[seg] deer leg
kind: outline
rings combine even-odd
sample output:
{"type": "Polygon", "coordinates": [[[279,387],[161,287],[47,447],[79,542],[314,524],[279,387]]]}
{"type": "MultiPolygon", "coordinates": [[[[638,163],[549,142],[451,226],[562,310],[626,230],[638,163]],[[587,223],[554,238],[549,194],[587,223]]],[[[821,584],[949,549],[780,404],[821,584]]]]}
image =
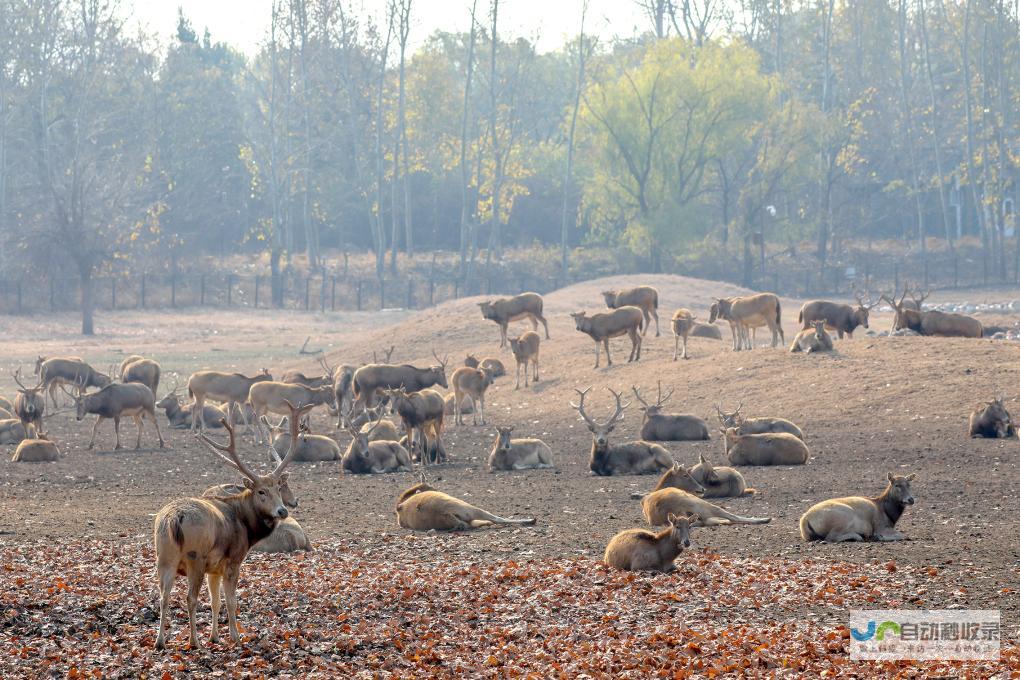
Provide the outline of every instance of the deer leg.
{"type": "Polygon", "coordinates": [[[115,427],[115,431],[116,441],[115,450],[119,450],[123,448],[122,447],[119,435],[119,431],[120,417],[115,415],[113,418],[115,427]]]}
{"type": "MultiPolygon", "coordinates": [[[[515,390],[519,390],[520,384],[521,362],[517,360],[516,364],[515,381],[515,390]]],[[[527,378],[527,368],[525,365],[525,378],[527,378]]]]}
{"type": "Polygon", "coordinates": [[[600,344],[597,339],[595,342],[595,353],[596,355],[595,368],[599,368],[600,356],[600,344]]]}
{"type": "Polygon", "coordinates": [[[680,340],[680,336],[675,335],[674,337],[675,341],[674,348],[673,361],[677,361],[678,357],[680,340]]]}
{"type": "Polygon", "coordinates": [[[548,324],[544,316],[540,316],[539,318],[541,321],[543,325],[545,331],[545,335],[547,340],[550,339],[548,324]]]}
{"type": "Polygon", "coordinates": [[[218,620],[220,609],[220,588],[222,575],[209,573],[208,578],[208,582],[211,601],[211,616],[210,643],[219,643],[218,626],[218,620]]]}
{"type": "Polygon", "coordinates": [[[507,340],[508,324],[500,324],[500,348],[504,348],[507,344],[507,340]]]}
{"type": "Polygon", "coordinates": [[[656,337],[660,337],[660,333],[659,318],[657,313],[657,309],[654,308],[650,311],[655,320],[656,326],[656,337]]]}
{"type": "Polygon", "coordinates": [[[241,413],[242,419],[245,425],[245,433],[251,432],[252,428],[252,424],[249,420],[245,406],[246,401],[239,404],[239,409],[241,413]]]}
{"type": "Polygon", "coordinates": [[[231,566],[228,569],[224,579],[224,588],[227,610],[228,624],[228,628],[231,639],[236,644],[240,642],[240,637],[238,631],[236,618],[237,608],[237,598],[236,591],[239,572],[237,566],[231,566]]]}
{"type": "Polygon", "coordinates": [[[104,419],[104,416],[98,416],[96,421],[94,424],[90,441],[87,448],[90,450],[94,448],[94,445],[97,431],[99,426],[104,419]]]}
{"type": "Polygon", "coordinates": [[[187,603],[189,618],[189,644],[192,649],[197,648],[198,644],[196,619],[196,615],[198,595],[201,589],[204,579],[204,574],[200,566],[193,561],[189,564],[188,575],[188,582],[187,603]]]}
{"type": "Polygon", "coordinates": [[[201,399],[196,393],[193,398],[191,413],[191,431],[193,432],[200,428],[204,430],[204,420],[203,416],[204,406],[204,399],[201,399]]]}
{"type": "MultiPolygon", "coordinates": [[[[479,416],[481,425],[485,426],[484,409],[484,393],[476,401],[473,396],[472,399],[473,411],[476,411],[479,416]]],[[[479,424],[473,420],[474,424],[479,424]]]]}
{"type": "Polygon", "coordinates": [[[150,412],[155,430],[156,430],[160,448],[162,449],[166,447],[160,431],[157,418],[154,410],[150,412]]]}
{"type": "Polygon", "coordinates": [[[537,333],[538,327],[538,323],[537,319],[534,315],[530,314],[528,316],[530,321],[533,328],[533,332],[537,333]]]}
{"type": "Polygon", "coordinates": [[[140,414],[133,415],[133,418],[137,427],[136,450],[140,449],[143,422],[142,424],[142,418],[140,414]]]}
{"type": "Polygon", "coordinates": [[[170,618],[169,612],[170,606],[170,599],[176,572],[175,565],[170,565],[160,564],[158,568],[160,600],[160,621],[155,646],[156,650],[161,650],[165,648],[165,640],[166,634],[169,628],[170,618]]]}
{"type": "MultiPolygon", "coordinates": [[[[533,368],[534,374],[533,372],[533,377],[532,382],[539,382],[539,364],[537,355],[532,359],[533,368]]],[[[524,369],[527,370],[527,365],[524,369]]]]}
{"type": "Polygon", "coordinates": [[[642,331],[642,335],[646,335],[649,329],[651,318],[650,314],[648,309],[643,309],[644,327],[642,331]]]}
{"type": "Polygon", "coordinates": [[[688,352],[688,348],[687,346],[688,342],[688,338],[685,334],[683,337],[683,359],[689,359],[688,352]]]}

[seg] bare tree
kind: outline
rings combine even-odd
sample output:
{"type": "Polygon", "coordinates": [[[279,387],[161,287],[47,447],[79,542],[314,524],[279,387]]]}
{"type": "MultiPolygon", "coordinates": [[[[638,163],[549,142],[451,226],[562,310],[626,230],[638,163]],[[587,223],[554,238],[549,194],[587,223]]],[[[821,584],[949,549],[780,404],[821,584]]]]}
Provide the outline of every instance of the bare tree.
{"type": "Polygon", "coordinates": [[[945,178],[942,161],[941,140],[939,131],[938,100],[936,93],[930,53],[925,5],[925,0],[918,0],[919,16],[919,21],[930,102],[930,113],[936,169],[936,180],[939,197],[939,205],[944,226],[946,242],[950,251],[954,249],[951,229],[946,205],[945,186],[945,178]]]}
{"type": "Polygon", "coordinates": [[[577,64],[577,77],[575,83],[574,98],[567,141],[563,189],[563,201],[561,217],[561,266],[562,276],[566,279],[569,273],[569,235],[568,220],[570,209],[570,194],[572,183],[574,148],[574,144],[578,114],[580,107],[582,90],[585,84],[585,70],[587,58],[593,47],[585,42],[584,26],[588,8],[588,0],[583,0],[580,21],[580,28],[577,40],[576,54],[577,64]]]}
{"type": "Polygon", "coordinates": [[[463,103],[461,119],[459,159],[461,203],[460,226],[460,265],[463,272],[468,255],[468,249],[474,229],[471,223],[471,216],[469,208],[469,184],[470,172],[467,160],[469,116],[471,108],[471,97],[474,68],[474,59],[477,31],[476,13],[478,0],[472,0],[468,45],[463,103]]]}

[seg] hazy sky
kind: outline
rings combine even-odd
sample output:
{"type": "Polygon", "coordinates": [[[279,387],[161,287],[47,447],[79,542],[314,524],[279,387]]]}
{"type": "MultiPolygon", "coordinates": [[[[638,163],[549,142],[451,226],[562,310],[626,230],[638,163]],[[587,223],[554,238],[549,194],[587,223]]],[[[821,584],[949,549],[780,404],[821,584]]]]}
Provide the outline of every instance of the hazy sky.
{"type": "MultiPolygon", "coordinates": [[[[167,44],[175,29],[177,9],[180,5],[200,35],[207,26],[214,40],[225,42],[249,54],[255,52],[265,36],[269,21],[271,0],[126,0],[126,7],[134,21],[140,22],[147,31],[158,36],[162,44],[167,44]]],[[[499,30],[502,35],[537,39],[539,49],[543,51],[558,47],[566,36],[576,35],[581,8],[581,0],[500,0],[499,30]]],[[[633,35],[636,28],[644,31],[649,24],[633,0],[590,0],[585,30],[605,37],[633,35]]],[[[436,29],[453,30],[467,30],[471,0],[414,0],[413,7],[412,43],[418,44],[436,29]]],[[[385,0],[352,0],[360,15],[382,16],[385,0]]],[[[489,0],[478,0],[478,12],[482,21],[487,21],[489,0]]]]}

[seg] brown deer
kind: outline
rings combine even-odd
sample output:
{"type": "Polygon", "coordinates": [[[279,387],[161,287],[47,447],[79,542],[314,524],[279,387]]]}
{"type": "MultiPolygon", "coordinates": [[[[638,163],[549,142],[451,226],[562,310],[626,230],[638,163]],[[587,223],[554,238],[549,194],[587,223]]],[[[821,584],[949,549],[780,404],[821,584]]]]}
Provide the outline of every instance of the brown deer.
{"type": "MultiPolygon", "coordinates": [[[[167,394],[155,404],[156,408],[163,409],[168,420],[171,429],[190,429],[192,424],[192,404],[182,404],[176,388],[167,394]]],[[[204,417],[208,428],[215,429],[220,428],[219,419],[226,416],[225,406],[222,408],[204,404],[204,417]]]]}
{"type": "Polygon", "coordinates": [[[334,400],[337,411],[337,424],[336,426],[338,430],[342,428],[345,409],[349,406],[353,407],[353,396],[352,392],[353,384],[353,377],[357,367],[350,365],[344,364],[337,367],[334,371],[334,380],[333,384],[334,394],[334,400]]]}
{"type": "Polygon", "coordinates": [[[20,419],[8,419],[0,420],[0,444],[6,445],[19,443],[26,438],[27,434],[25,426],[20,419]]]}
{"type": "Polygon", "coordinates": [[[909,329],[923,336],[960,337],[981,338],[983,334],[983,328],[981,322],[972,317],[960,314],[942,312],[937,310],[919,311],[908,308],[904,301],[908,291],[905,289],[898,302],[885,295],[881,297],[894,308],[893,330],[909,329]]]}
{"type": "Polygon", "coordinates": [[[719,327],[714,323],[705,323],[695,321],[689,335],[691,337],[699,337],[722,341],[722,333],[719,327]]]}
{"type": "Polygon", "coordinates": [[[791,434],[779,433],[740,435],[735,428],[720,430],[724,435],[726,455],[731,465],[747,466],[796,465],[805,464],[809,457],[809,450],[803,441],[791,434]]]}
{"type": "Polygon", "coordinates": [[[112,383],[110,376],[97,371],[84,361],[77,359],[55,357],[42,362],[39,368],[40,383],[49,394],[53,407],[57,409],[56,392],[58,388],[69,386],[74,387],[80,392],[89,387],[103,388],[112,383]]]}
{"type": "Polygon", "coordinates": [[[584,390],[575,390],[581,396],[578,405],[571,402],[571,406],[576,409],[592,434],[592,445],[589,465],[592,472],[600,476],[648,474],[658,474],[674,466],[674,462],[668,451],[659,445],[643,441],[637,441],[611,446],[609,442],[609,434],[614,430],[616,422],[622,419],[624,411],[629,404],[623,404],[619,393],[607,388],[614,397],[616,402],[613,414],[603,423],[598,423],[586,414],[584,407],[584,400],[591,387],[584,390]]]}
{"type": "Polygon", "coordinates": [[[643,335],[647,334],[652,317],[654,317],[656,325],[656,337],[660,337],[659,322],[657,311],[659,294],[656,288],[649,286],[638,286],[633,288],[614,291],[602,291],[607,308],[614,309],[626,306],[633,306],[642,310],[644,317],[644,324],[643,335]]]}
{"type": "Polygon", "coordinates": [[[973,438],[1012,438],[1017,436],[1016,428],[1012,423],[1010,413],[1005,409],[1004,397],[999,397],[977,406],[973,411],[969,420],[969,436],[973,438]]]}
{"type": "Polygon", "coordinates": [[[503,518],[437,490],[428,483],[423,472],[419,482],[403,492],[398,499],[396,507],[396,516],[398,525],[403,528],[421,531],[462,531],[494,525],[533,525],[537,522],[534,518],[517,519],[503,518]]]}
{"type": "Polygon", "coordinates": [[[409,393],[404,387],[394,389],[389,389],[384,392],[390,399],[390,403],[402,421],[403,428],[409,438],[408,449],[417,455],[417,459],[425,466],[431,461],[435,463],[442,462],[446,456],[442,435],[444,416],[444,399],[437,391],[429,389],[425,389],[409,393]]]}
{"type": "Polygon", "coordinates": [[[500,347],[506,347],[508,327],[510,322],[522,319],[529,319],[535,332],[539,321],[544,325],[546,339],[550,339],[547,321],[543,315],[543,299],[541,295],[531,292],[526,292],[513,297],[478,303],[484,320],[493,320],[500,328],[500,347]]]}
{"type": "Polygon", "coordinates": [[[293,369],[286,371],[281,378],[280,382],[291,384],[295,384],[302,385],[309,388],[320,388],[324,386],[328,386],[332,387],[334,384],[333,374],[335,369],[327,364],[325,359],[320,357],[318,361],[324,372],[322,376],[313,376],[309,377],[299,370],[293,369]]]}
{"type": "Polygon", "coordinates": [[[805,303],[799,312],[798,319],[804,330],[812,328],[814,321],[823,320],[826,328],[836,332],[839,339],[843,339],[844,335],[852,339],[852,334],[857,327],[869,328],[869,313],[879,302],[868,304],[860,293],[855,292],[858,307],[822,300],[816,300],[805,303]]]}
{"type": "Polygon", "coordinates": [[[736,428],[739,435],[776,433],[788,433],[803,441],[804,437],[801,428],[789,420],[777,417],[756,417],[746,418],[741,415],[742,402],[740,402],[736,410],[728,413],[723,411],[720,406],[716,404],[716,409],[719,420],[723,428],[736,428]]]}
{"type": "MultiPolygon", "coordinates": [[[[285,471],[293,458],[294,447],[269,475],[257,475],[238,457],[233,426],[224,418],[229,437],[228,445],[219,444],[202,433],[199,438],[211,451],[243,475],[245,488],[240,494],[223,497],[182,498],[170,502],[157,513],[154,523],[154,539],[160,595],[160,622],[155,647],[163,650],[170,621],[170,598],[176,574],[186,575],[188,582],[189,643],[191,648],[197,647],[196,611],[198,595],[208,573],[212,613],[210,642],[218,642],[218,618],[220,606],[220,585],[224,586],[230,637],[236,645],[240,640],[236,624],[237,602],[236,592],[241,564],[253,545],[271,534],[279,523],[290,515],[281,497],[280,486],[287,478],[285,471]]],[[[296,444],[300,417],[312,406],[291,409],[291,443],[296,444]]]]}
{"type": "Polygon", "coordinates": [[[352,440],[342,458],[341,467],[345,473],[356,474],[377,474],[403,471],[410,472],[414,466],[405,448],[396,441],[374,440],[370,439],[374,430],[383,421],[378,420],[366,429],[356,430],[352,427],[348,427],[348,433],[352,436],[352,440]]]}
{"type": "Polygon", "coordinates": [[[44,386],[42,379],[35,387],[29,388],[20,381],[20,368],[14,372],[13,377],[19,389],[13,405],[15,414],[20,420],[23,426],[33,425],[37,431],[42,431],[42,423],[46,400],[45,401],[44,386]]]}
{"type": "Polygon", "coordinates": [[[154,360],[144,358],[136,355],[131,356],[122,363],[119,375],[122,383],[138,383],[146,385],[156,395],[161,377],[161,365],[154,360]]]}
{"type": "MultiPolygon", "coordinates": [[[[309,551],[314,550],[302,527],[293,517],[287,517],[279,522],[270,535],[258,541],[252,546],[251,550],[268,553],[280,553],[302,551],[309,551]]],[[[238,495],[245,491],[245,486],[241,484],[221,484],[210,487],[203,492],[202,497],[225,497],[238,495]]],[[[282,503],[290,509],[297,508],[298,502],[286,480],[281,480],[280,493],[282,503]]],[[[281,460],[277,454],[275,460],[277,464],[281,460]]]]}
{"type": "MultiPolygon", "coordinates": [[[[452,393],[448,393],[444,398],[444,414],[448,416],[455,415],[457,408],[455,401],[455,395],[452,393]]],[[[461,414],[472,414],[474,410],[472,402],[466,395],[460,402],[460,410],[461,414]]]]}
{"type": "Polygon", "coordinates": [[[158,425],[155,410],[155,397],[147,386],[137,383],[113,383],[93,394],[83,394],[84,386],[79,391],[79,395],[75,396],[76,418],[80,422],[87,414],[96,414],[97,418],[92,431],[92,435],[87,448],[91,450],[94,446],[96,434],[99,426],[105,419],[113,419],[115,428],[116,440],[115,450],[122,449],[119,433],[120,419],[128,415],[133,418],[137,426],[137,437],[135,449],[140,449],[143,420],[146,416],[151,417],[159,442],[159,448],[165,447],[158,425]]]}
{"type": "Polygon", "coordinates": [[[270,414],[285,415],[287,411],[286,401],[300,406],[309,405],[318,406],[323,404],[330,406],[335,399],[332,383],[313,388],[297,383],[292,384],[274,381],[260,381],[251,385],[247,400],[251,404],[256,420],[255,425],[256,441],[260,443],[268,440],[268,432],[263,430],[261,418],[270,414]]]}
{"type": "Polygon", "coordinates": [[[640,434],[641,439],[645,441],[700,441],[709,439],[709,429],[707,423],[697,416],[680,414],[662,414],[663,407],[673,394],[672,388],[663,396],[661,388],[661,381],[659,381],[656,404],[650,404],[643,399],[637,387],[632,385],[632,390],[636,398],[642,405],[643,418],[640,434]]]}
{"type": "Polygon", "coordinates": [[[875,540],[880,541],[898,541],[905,537],[894,528],[906,507],[915,504],[910,483],[914,478],[914,474],[903,476],[888,473],[888,486],[881,495],[874,497],[853,496],[826,500],[810,507],[800,519],[800,536],[805,541],[821,540],[832,542],[875,540]]]}
{"type": "Polygon", "coordinates": [[[504,364],[498,358],[487,357],[479,361],[475,356],[469,354],[465,357],[464,365],[473,368],[481,368],[489,372],[495,378],[501,377],[507,374],[504,364]]]}
{"type": "Polygon", "coordinates": [[[464,424],[460,406],[466,399],[470,400],[472,407],[471,412],[473,425],[478,425],[479,417],[482,425],[486,425],[484,416],[485,394],[488,388],[493,382],[493,377],[485,370],[463,366],[456,369],[451,377],[451,382],[454,392],[455,423],[459,425],[464,424]]]}
{"type": "MultiPolygon", "coordinates": [[[[204,413],[205,399],[226,402],[228,414],[227,420],[233,426],[234,405],[242,405],[247,402],[250,389],[253,384],[274,379],[268,370],[264,368],[256,376],[248,377],[238,373],[226,373],[208,370],[193,373],[188,380],[188,395],[193,398],[192,413],[197,413],[200,417],[192,419],[192,429],[205,428],[204,413]]],[[[247,412],[241,409],[246,433],[251,427],[247,412]]]]}
{"type": "Polygon", "coordinates": [[[395,389],[403,386],[409,392],[415,392],[437,385],[448,388],[446,369],[449,357],[440,360],[434,350],[432,355],[439,363],[428,368],[417,368],[410,365],[370,364],[357,369],[353,377],[353,392],[356,404],[360,409],[374,406],[376,395],[381,391],[395,389]]]}
{"type": "Polygon", "coordinates": [[[826,323],[825,319],[812,321],[813,328],[799,331],[795,337],[789,349],[791,353],[803,352],[807,354],[815,352],[832,351],[834,348],[831,336],[826,332],[825,327],[826,323]]]}
{"type": "Polygon", "coordinates": [[[522,367],[524,375],[526,389],[529,385],[529,363],[533,369],[533,382],[539,382],[539,366],[540,338],[537,333],[529,331],[516,338],[510,340],[511,350],[514,356],[516,364],[516,375],[515,390],[519,389],[522,367]]]}
{"type": "Polygon", "coordinates": [[[605,564],[622,570],[668,572],[675,570],[675,561],[684,549],[690,547],[690,528],[699,519],[696,515],[679,517],[671,516],[667,518],[668,528],[656,533],[642,529],[630,529],[617,533],[608,544],[604,556],[605,564]]]}
{"type": "Polygon", "coordinates": [[[6,398],[7,397],[0,396],[0,407],[13,414],[14,412],[13,402],[6,398]]]}
{"type": "Polygon", "coordinates": [[[772,520],[768,517],[746,517],[733,514],[720,507],[693,494],[674,488],[666,488],[651,492],[642,501],[642,509],[645,519],[650,525],[657,526],[667,524],[669,515],[697,515],[699,519],[693,526],[714,526],[734,524],[766,524],[772,520]]]}
{"type": "Polygon", "coordinates": [[[703,454],[699,454],[699,464],[690,469],[690,476],[700,484],[704,490],[701,496],[707,498],[725,498],[754,495],[758,491],[754,488],[748,487],[742,474],[736,469],[726,466],[714,466],[705,458],[703,454]]]}
{"type": "Polygon", "coordinates": [[[612,365],[609,347],[609,339],[625,335],[629,336],[632,346],[628,362],[639,360],[642,342],[642,338],[639,332],[642,328],[643,316],[640,309],[630,306],[625,306],[608,313],[597,313],[589,317],[584,311],[574,313],[570,315],[575,321],[576,330],[590,336],[594,340],[596,357],[595,368],[599,368],[600,358],[600,342],[604,348],[608,366],[612,365]]]}
{"type": "MultiPolygon", "coordinates": [[[[694,494],[699,495],[703,494],[705,490],[701,483],[695,479],[689,470],[679,463],[675,463],[672,467],[664,472],[659,479],[652,491],[658,491],[662,489],[671,488],[679,489],[694,494]]],[[[632,493],[630,497],[633,499],[643,499],[649,494],[645,493],[632,493]]]]}
{"type": "Polygon", "coordinates": [[[733,350],[738,352],[742,349],[752,350],[753,344],[749,330],[767,325],[772,334],[772,348],[785,341],[781,318],[781,305],[778,297],[771,293],[762,293],[744,297],[719,298],[711,305],[709,323],[713,323],[718,319],[728,320],[734,340],[733,350]]]}
{"type": "MultiPolygon", "coordinates": [[[[298,435],[297,447],[293,458],[293,462],[318,462],[341,460],[340,448],[336,441],[326,435],[317,435],[302,431],[298,435]]],[[[282,429],[288,424],[288,417],[284,417],[277,426],[272,426],[264,415],[260,420],[268,431],[269,447],[269,452],[271,460],[278,462],[280,457],[278,452],[282,450],[289,451],[291,447],[290,436],[289,432],[282,429]]]]}
{"type": "Polygon", "coordinates": [[[502,471],[517,471],[529,469],[548,469],[554,467],[552,460],[552,451],[546,443],[538,439],[529,438],[525,439],[511,439],[512,427],[496,427],[497,434],[487,463],[489,472],[502,471]]]}
{"type": "Polygon", "coordinates": [[[671,325],[674,336],[674,348],[673,361],[677,360],[679,355],[685,360],[689,359],[688,352],[688,339],[695,325],[695,316],[687,309],[681,308],[676,310],[672,318],[671,325]],[[683,347],[682,356],[680,353],[680,348],[681,340],[683,347]]]}
{"type": "Polygon", "coordinates": [[[29,425],[26,437],[18,445],[16,450],[11,459],[12,462],[57,462],[61,456],[60,450],[54,442],[49,439],[45,433],[36,433],[34,426],[29,425]]]}

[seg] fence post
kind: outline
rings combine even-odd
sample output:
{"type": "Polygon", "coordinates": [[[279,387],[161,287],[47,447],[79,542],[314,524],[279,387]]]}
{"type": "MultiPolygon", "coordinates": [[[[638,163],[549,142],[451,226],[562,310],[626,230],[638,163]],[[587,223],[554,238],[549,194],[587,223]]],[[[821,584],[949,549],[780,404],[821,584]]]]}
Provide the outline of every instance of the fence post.
{"type": "Polygon", "coordinates": [[[454,289],[453,296],[454,300],[459,299],[460,295],[459,296],[460,288],[460,278],[454,280],[454,289]]]}
{"type": "Polygon", "coordinates": [[[356,289],[356,293],[357,311],[362,311],[362,290],[363,282],[360,280],[358,280],[356,289]]]}
{"type": "Polygon", "coordinates": [[[409,310],[414,308],[413,281],[413,280],[410,276],[407,281],[407,286],[406,303],[405,308],[409,310]]]}
{"type": "Polygon", "coordinates": [[[111,310],[115,310],[117,305],[116,286],[116,278],[115,276],[111,278],[111,310]]]}
{"type": "Polygon", "coordinates": [[[53,277],[50,277],[49,282],[49,305],[51,311],[55,311],[55,281],[53,277]]]}
{"type": "Polygon", "coordinates": [[[310,309],[310,285],[311,277],[310,275],[306,277],[305,286],[305,291],[304,306],[306,311],[310,309]]]}
{"type": "Polygon", "coordinates": [[[430,274],[429,283],[429,307],[434,306],[434,279],[430,274]]]}
{"type": "Polygon", "coordinates": [[[259,296],[261,279],[261,275],[256,275],[255,280],[254,306],[257,309],[259,305],[259,296]]]}
{"type": "Polygon", "coordinates": [[[954,285],[953,283],[954,288],[958,288],[958,257],[954,252],[953,263],[954,285]]]}
{"type": "Polygon", "coordinates": [[[928,263],[927,258],[924,258],[923,263],[923,285],[926,289],[928,285],[928,263]]]}
{"type": "Polygon", "coordinates": [[[336,276],[332,274],[331,279],[331,298],[330,307],[331,311],[335,311],[336,287],[336,276]]]}
{"type": "Polygon", "coordinates": [[[379,282],[379,290],[380,288],[379,297],[379,310],[385,309],[385,279],[380,277],[379,282]]]}
{"type": "Polygon", "coordinates": [[[324,273],[323,273],[320,278],[319,296],[320,300],[320,311],[325,313],[326,301],[325,291],[326,281],[326,277],[324,273]]]}
{"type": "Polygon", "coordinates": [[[171,273],[171,307],[176,309],[176,283],[177,279],[176,277],[176,273],[171,273]]]}
{"type": "Polygon", "coordinates": [[[146,306],[146,274],[143,273],[141,276],[140,305],[144,309],[146,306]]]}
{"type": "Polygon", "coordinates": [[[206,277],[204,273],[200,277],[200,305],[203,306],[205,305],[205,287],[206,277]]]}

